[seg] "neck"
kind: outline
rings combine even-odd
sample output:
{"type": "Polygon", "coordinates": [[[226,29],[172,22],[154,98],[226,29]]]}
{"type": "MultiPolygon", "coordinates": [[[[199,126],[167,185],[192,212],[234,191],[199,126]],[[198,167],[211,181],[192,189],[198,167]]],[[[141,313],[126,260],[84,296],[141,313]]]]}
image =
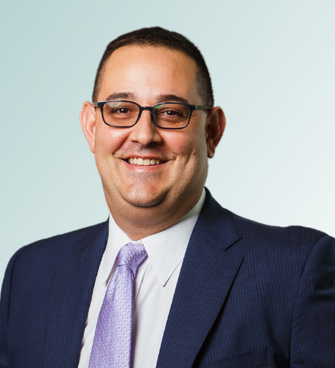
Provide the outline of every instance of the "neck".
{"type": "Polygon", "coordinates": [[[116,224],[133,240],[136,241],[164,230],[174,224],[190,211],[197,203],[202,195],[202,190],[194,199],[186,203],[181,201],[182,205],[177,207],[169,208],[162,203],[158,205],[150,207],[139,207],[133,206],[128,203],[119,207],[110,204],[115,204],[115,201],[109,203],[108,198],[107,200],[108,206],[116,224]]]}

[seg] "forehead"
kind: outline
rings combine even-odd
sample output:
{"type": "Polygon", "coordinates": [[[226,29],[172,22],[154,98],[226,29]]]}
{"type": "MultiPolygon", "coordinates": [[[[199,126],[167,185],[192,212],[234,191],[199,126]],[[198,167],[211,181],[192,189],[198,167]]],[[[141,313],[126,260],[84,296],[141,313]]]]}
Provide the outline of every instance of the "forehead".
{"type": "Polygon", "coordinates": [[[102,73],[100,87],[98,95],[99,100],[105,99],[111,94],[128,92],[138,96],[143,99],[153,99],[159,95],[174,95],[182,97],[193,103],[199,103],[199,96],[197,92],[196,85],[197,66],[194,60],[182,52],[161,47],[147,46],[132,46],[122,47],[114,51],[106,63],[102,73]]]}

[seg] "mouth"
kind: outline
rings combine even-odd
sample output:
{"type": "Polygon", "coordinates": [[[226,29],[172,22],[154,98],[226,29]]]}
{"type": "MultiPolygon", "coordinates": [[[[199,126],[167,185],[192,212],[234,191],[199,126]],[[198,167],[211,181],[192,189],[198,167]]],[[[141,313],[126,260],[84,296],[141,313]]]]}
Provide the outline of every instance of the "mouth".
{"type": "Polygon", "coordinates": [[[126,160],[129,164],[133,165],[144,166],[149,166],[158,165],[164,163],[164,161],[158,159],[152,158],[145,158],[145,159],[137,157],[131,157],[126,160]]]}

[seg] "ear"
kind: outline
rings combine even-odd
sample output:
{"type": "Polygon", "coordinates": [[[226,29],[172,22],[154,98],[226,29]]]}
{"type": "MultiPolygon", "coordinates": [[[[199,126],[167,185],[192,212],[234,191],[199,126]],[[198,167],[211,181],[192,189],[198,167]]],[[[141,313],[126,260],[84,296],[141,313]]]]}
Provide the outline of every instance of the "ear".
{"type": "Polygon", "coordinates": [[[215,150],[219,143],[224,132],[226,124],[226,119],[223,110],[219,107],[214,107],[209,113],[206,123],[206,133],[207,155],[208,158],[212,158],[215,154],[215,150]]]}
{"type": "Polygon", "coordinates": [[[85,102],[81,111],[80,116],[80,121],[82,128],[84,134],[86,138],[92,153],[95,153],[95,132],[96,124],[95,113],[95,109],[93,105],[89,102],[85,102]]]}

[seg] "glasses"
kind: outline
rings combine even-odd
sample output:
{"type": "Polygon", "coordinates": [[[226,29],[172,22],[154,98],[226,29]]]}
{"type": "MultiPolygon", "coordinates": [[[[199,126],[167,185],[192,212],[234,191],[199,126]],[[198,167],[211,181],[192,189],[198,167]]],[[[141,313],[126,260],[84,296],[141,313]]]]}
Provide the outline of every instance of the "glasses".
{"type": "Polygon", "coordinates": [[[212,109],[208,106],[200,105],[192,105],[184,103],[170,102],[164,102],[158,103],[150,107],[146,106],[141,106],[135,102],[123,100],[108,100],[106,101],[94,102],[93,105],[100,108],[104,123],[110,126],[120,128],[128,128],[134,126],[140,118],[143,111],[148,109],[150,112],[151,118],[157,127],[164,129],[182,129],[188,126],[193,110],[203,110],[208,111],[212,109]]]}

